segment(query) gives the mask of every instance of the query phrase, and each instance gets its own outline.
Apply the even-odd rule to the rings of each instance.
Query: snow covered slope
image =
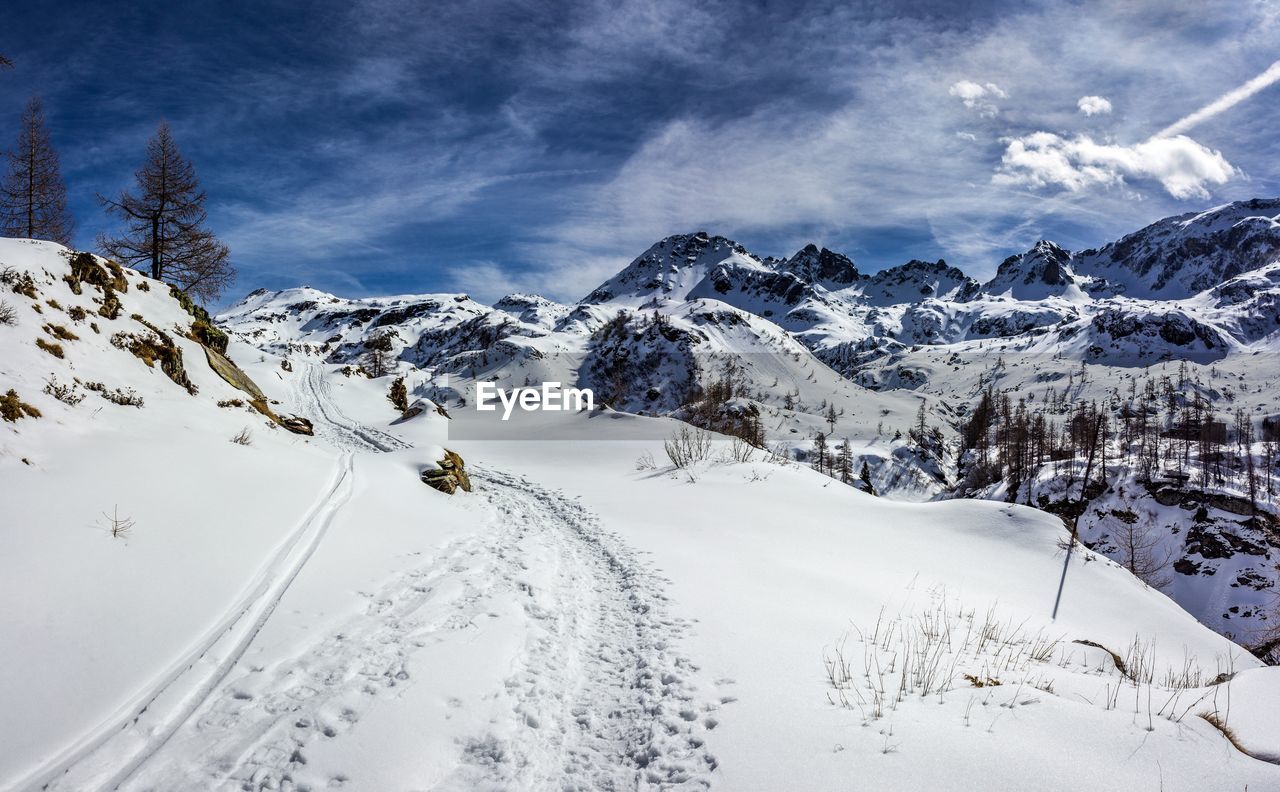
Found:
[[[1205,716],[1221,719],[1251,755],[1270,758],[1279,737],[1263,708],[1280,682],[1244,652],[1115,564],[1078,546],[1065,556],[1061,522],[1035,509],[981,501],[914,504],[873,497],[790,460],[714,438],[705,457],[679,470],[663,462],[663,441],[686,424],[618,411],[518,413],[509,425],[455,403],[401,420],[386,397],[389,379],[342,373],[368,328],[397,331],[396,352],[450,363],[490,353],[504,377],[535,370],[546,344],[569,344],[573,322],[613,327],[610,337],[580,341],[589,355],[603,343],[717,345],[774,344],[745,378],[797,378],[801,400],[843,386],[858,405],[889,398],[836,380],[775,326],[720,303],[693,300],[668,318],[627,329],[615,319],[519,297],[491,310],[449,296],[338,304],[313,291],[263,296],[235,322],[263,344],[228,346],[277,414],[298,413],[314,421],[315,437],[291,434],[242,403],[245,397],[206,365],[191,314],[158,283],[102,265],[73,291],[71,255],[52,245],[0,241],[18,324],[0,326],[0,387],[34,409],[3,423],[3,593],[11,604],[0,624],[5,709],[0,714],[0,788],[29,789],[835,789],[854,777],[875,788],[1060,790],[1113,785],[1266,789],[1280,784],[1280,767],[1238,751]],[[465,457],[476,491],[447,497],[418,481],[444,444]],[[435,373],[397,363],[415,399],[440,393]],[[455,352],[451,344],[504,322],[517,324],[497,342]],[[163,351],[152,368],[119,333],[144,334]],[[451,391],[474,405],[474,375],[455,374]],[[141,407],[102,399],[95,378],[109,391],[141,396]],[[133,522],[113,537],[101,511]],[[44,383],[76,383],[80,401]]]

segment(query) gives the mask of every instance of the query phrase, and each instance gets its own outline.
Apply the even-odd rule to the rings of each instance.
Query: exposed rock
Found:
[[[1025,253],[1008,257],[999,265],[996,276],[982,288],[988,294],[1011,293],[1015,299],[1036,300],[1063,293],[1066,288],[1075,284],[1076,279],[1071,269],[1072,254],[1051,241],[1041,240]]]
[[[264,399],[264,394],[248,375],[222,353],[208,346],[203,346],[210,367],[223,379],[234,387],[250,395],[256,399]]]
[[[81,294],[81,283],[88,283],[104,291],[109,290],[120,292],[128,292],[128,284],[121,266],[115,262],[99,258],[91,253],[79,252],[68,255],[71,273],[63,278],[74,293]]]
[[[437,468],[424,468],[420,473],[421,480],[429,486],[447,494],[452,494],[459,489],[468,492],[472,492],[472,487],[469,477],[465,471],[465,463],[459,455],[449,449],[444,449],[444,457],[436,462]]]
[[[309,436],[313,436],[314,432],[313,425],[308,419],[294,415],[287,415],[278,417],[278,424],[292,433]]]
[[[1167,486],[1158,488],[1152,493],[1154,498],[1159,504],[1167,506],[1175,506],[1181,504],[1184,498],[1182,492],[1175,487]]]
[[[198,388],[190,380],[184,368],[182,352],[167,333],[135,314],[134,318],[151,332],[144,334],[117,332],[111,338],[111,344],[117,348],[128,351],[141,360],[149,367],[153,367],[159,362],[161,370],[170,380],[184,388],[193,396],[197,394]]]
[[[417,399],[402,413],[401,417],[392,422],[393,425],[403,423],[419,416],[431,410],[447,419],[451,417],[447,411],[440,405],[432,401],[423,399]]]
[[[782,270],[795,276],[806,283],[823,285],[829,288],[839,288],[855,283],[862,277],[852,260],[841,254],[809,244],[781,265]]]
[[[394,425],[402,423],[417,417],[426,411],[426,408],[421,401],[416,401],[411,405],[402,413],[401,417],[391,422]]]

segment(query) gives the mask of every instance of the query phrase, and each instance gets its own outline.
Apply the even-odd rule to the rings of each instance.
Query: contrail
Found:
[[[1184,132],[1198,124],[1230,108],[1280,80],[1280,61],[1277,61],[1262,73],[1195,112],[1182,118],[1154,135],[1152,139],[1167,137]]]

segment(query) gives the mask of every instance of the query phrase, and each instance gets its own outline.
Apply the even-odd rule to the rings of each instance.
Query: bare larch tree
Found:
[[[118,201],[99,196],[108,212],[124,221],[124,232],[118,236],[100,236],[99,245],[107,256],[149,273],[151,277],[164,281],[201,300],[214,300],[234,281],[235,273],[228,248],[207,228],[206,193],[201,189],[193,164],[180,153],[167,123],[162,123],[148,144],[146,161],[136,173],[137,193],[124,191]]]
[[[75,223],[67,208],[66,188],[60,173],[59,161],[46,128],[42,104],[38,97],[33,97],[25,107],[16,148],[6,155],[8,169],[0,189],[0,235],[53,241],[70,246]]]

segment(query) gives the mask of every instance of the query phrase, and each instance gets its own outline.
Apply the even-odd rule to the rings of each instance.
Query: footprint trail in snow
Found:
[[[703,743],[715,725],[714,704],[702,702],[692,679],[698,669],[675,648],[685,625],[668,615],[662,581],[579,503],[515,476],[478,466],[475,473],[477,507],[490,512],[483,528],[448,544],[368,595],[365,610],[295,654],[265,664],[237,667],[163,748],[121,788],[132,790],[191,788],[242,790],[312,790],[359,787],[356,780],[312,760],[358,725],[363,714],[379,700],[392,707],[409,684],[432,684],[429,665],[419,681],[411,663],[414,653],[437,642],[455,642],[460,653],[501,604],[519,603],[513,611],[524,614],[524,637],[510,667],[515,671],[493,695],[496,711],[489,728],[459,740],[453,757],[430,757],[432,764],[454,766],[437,789],[591,790],[708,789],[717,762]]]

